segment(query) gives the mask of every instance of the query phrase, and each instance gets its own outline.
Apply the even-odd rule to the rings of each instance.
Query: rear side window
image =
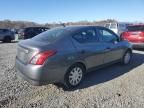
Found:
[[[42,31],[42,29],[40,28],[34,28],[33,31],[36,32],[41,33]]]
[[[57,28],[55,29],[51,29],[36,36],[32,38],[33,40],[47,42],[51,42],[49,43],[54,42],[64,36],[68,33],[68,31],[63,29]]]
[[[86,29],[88,30],[83,30],[78,33],[76,33],[73,37],[74,39],[80,43],[84,43],[97,42],[98,41],[98,37],[94,29]]]
[[[127,27],[128,31],[144,31],[144,26],[140,25],[142,26],[129,26]]]

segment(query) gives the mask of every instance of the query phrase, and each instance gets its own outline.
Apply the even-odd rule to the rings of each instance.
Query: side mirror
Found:
[[[113,44],[117,44],[119,42],[117,41],[113,41]]]

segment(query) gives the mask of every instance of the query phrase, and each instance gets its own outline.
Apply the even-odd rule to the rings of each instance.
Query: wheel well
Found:
[[[77,62],[72,65],[78,64],[82,65],[84,68],[86,72],[86,67],[84,63],[80,62]]]
[[[82,66],[83,66],[83,67],[85,70],[86,73],[86,67],[84,63],[80,62],[76,62],[74,63],[69,67],[68,67],[67,71],[70,69],[70,67],[74,66],[72,65],[77,65],[78,64]],[[67,76],[67,72],[66,72],[64,76],[64,81],[65,79],[66,74]]]

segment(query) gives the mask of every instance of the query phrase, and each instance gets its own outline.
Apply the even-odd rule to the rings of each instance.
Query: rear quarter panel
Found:
[[[129,48],[132,52],[132,49],[133,51],[132,44],[125,40],[123,40],[122,42],[121,40],[121,45],[124,51],[123,53],[125,53]]]
[[[79,61],[78,58],[77,53],[75,47],[74,47],[72,42],[70,38],[70,36],[66,36],[62,38],[58,41],[57,41],[53,47],[54,47],[54,50],[55,48],[57,52],[56,55],[47,60],[46,64],[45,64],[47,69],[56,69],[57,67],[57,71],[55,71],[54,75],[55,73],[57,77],[60,81],[64,79],[65,74],[70,66]]]

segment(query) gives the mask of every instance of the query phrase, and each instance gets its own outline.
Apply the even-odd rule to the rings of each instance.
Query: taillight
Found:
[[[141,32],[141,36],[144,37],[144,32]]]
[[[124,32],[122,35],[125,37],[129,36],[131,34],[128,32]]]
[[[120,38],[123,40],[125,40],[125,37],[129,36],[129,33],[127,32],[123,32]]]
[[[38,65],[43,65],[44,62],[50,57],[56,54],[56,51],[50,50],[51,51],[47,51],[39,53],[33,57],[32,58],[29,63],[31,64]]]

